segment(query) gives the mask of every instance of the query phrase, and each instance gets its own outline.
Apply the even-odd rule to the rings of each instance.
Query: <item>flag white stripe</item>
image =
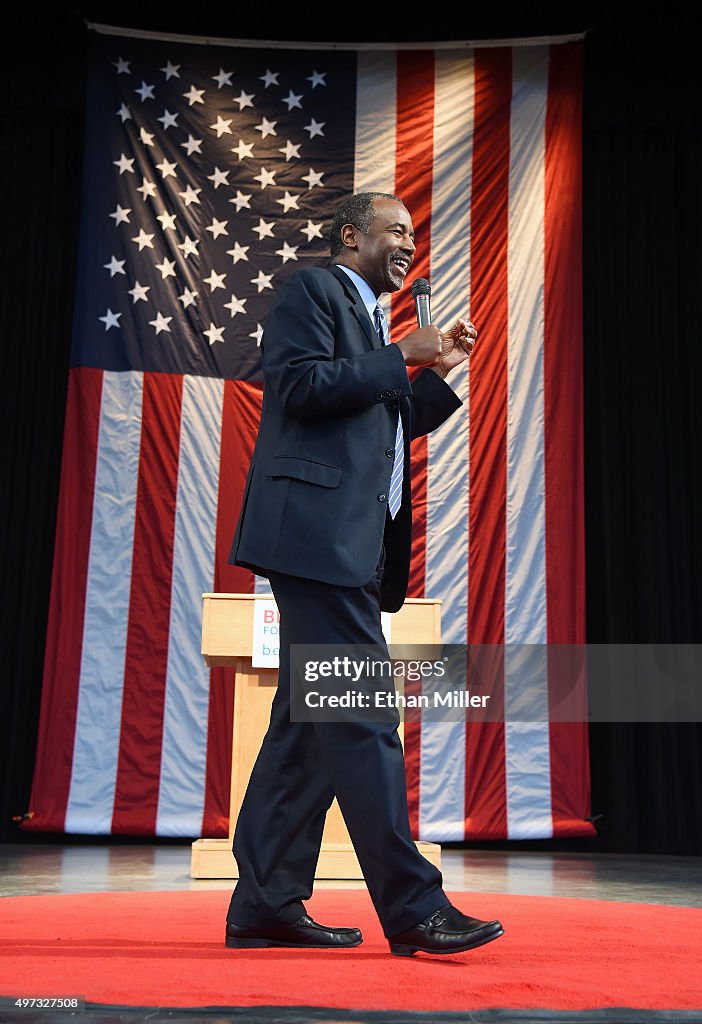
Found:
[[[273,594],[271,588],[268,578],[255,575],[254,578],[254,593],[258,595],[269,597]]]
[[[216,536],[218,486],[224,383],[221,379],[185,376],[183,383],[168,652],[164,709],[162,755],[156,831],[158,835],[187,836],[201,835],[205,796],[210,673],[203,661],[201,650],[202,593],[213,589]]]
[[[396,126],[396,54],[390,51],[382,52],[359,52],[357,61],[356,142],[354,176],[354,191],[370,191],[393,192],[395,179]]]
[[[396,53],[389,51],[379,52],[363,51],[357,54],[356,139],[354,174],[354,192],[369,191],[393,193],[395,188],[397,62]],[[386,317],[387,329],[391,331],[391,314],[390,295],[382,296],[381,303]]]
[[[433,320],[441,326],[448,326],[459,316],[468,315],[470,306],[470,204],[472,177],[472,132],[474,108],[474,54],[445,52],[436,55],[431,265]],[[465,405],[428,438],[427,483],[427,520],[425,590],[427,597],[442,597],[442,632],[445,643],[466,644],[467,626],[469,465],[468,372],[461,368],[449,380]],[[465,727],[462,721],[421,723],[420,808],[420,838],[463,841],[465,834]]]
[[[104,373],[103,379],[86,592],[80,677],[74,747],[65,828],[68,833],[109,834],[111,830],[118,763],[131,580],[133,545],[141,435],[143,376],[141,372]]]
[[[535,48],[513,52],[509,190],[508,264],[508,395],[507,422],[505,640],[507,645],[546,645],[546,592],[543,369],[544,308],[544,225],[545,123],[548,85],[548,48]],[[529,703],[534,712],[534,722],[511,723],[505,727],[505,752],[508,836],[514,839],[548,835],[552,832],[550,761],[547,704],[548,682],[545,646],[510,650],[508,646],[505,659],[505,713],[523,698],[525,686],[529,685]]]
[[[552,835],[553,827],[551,807],[548,697],[546,684],[548,669],[547,646],[543,644],[507,644],[505,648],[504,670],[505,676],[505,763],[508,837],[512,839],[541,838]],[[519,720],[510,721],[513,716]]]

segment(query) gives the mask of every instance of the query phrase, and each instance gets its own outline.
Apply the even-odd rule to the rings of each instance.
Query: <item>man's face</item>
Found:
[[[383,198],[372,201],[376,214],[366,235],[356,228],[352,235],[355,248],[355,267],[369,283],[376,294],[396,291],[402,287],[415,254],[414,231],[410,215],[405,206],[395,200]]]

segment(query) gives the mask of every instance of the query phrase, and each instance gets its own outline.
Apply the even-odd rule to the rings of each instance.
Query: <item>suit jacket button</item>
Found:
[[[382,392],[381,394],[380,392],[375,395],[377,401],[382,401],[384,396]]]
[[[386,502],[387,500],[387,496],[385,493],[381,493],[377,496],[377,500],[382,503]]]
[[[393,448],[389,448],[385,450],[385,453],[388,458],[393,458],[395,453],[395,451]]]
[[[397,388],[396,387],[393,391],[393,394],[396,396],[401,396],[402,394],[402,390]]]

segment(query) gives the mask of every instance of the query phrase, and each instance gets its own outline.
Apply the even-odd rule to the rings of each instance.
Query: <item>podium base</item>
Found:
[[[196,840],[192,845],[191,864],[191,877],[196,878],[219,879],[238,878],[237,866],[231,850],[232,839],[205,839]],[[324,843],[321,848],[319,859],[315,875],[315,879],[363,880],[363,876],[352,844],[342,844]],[[437,868],[441,869],[441,847],[437,844],[425,842],[416,842],[417,850]]]

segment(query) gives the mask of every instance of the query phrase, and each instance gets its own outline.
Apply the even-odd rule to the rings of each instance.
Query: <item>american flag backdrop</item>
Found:
[[[450,378],[465,406],[434,434],[413,444],[414,535],[410,596],[443,599],[443,639],[452,643],[511,644],[583,643],[585,638],[581,347],[581,43],[424,49],[323,49],[217,44],[93,32],[90,50],[80,253],[58,519],[38,746],[28,829],[74,833],[217,837],[227,835],[233,685],[231,670],[206,670],[200,652],[201,593],[211,591],[251,592],[259,585],[250,572],[226,564],[261,406],[259,344],[266,311],[277,286],[300,265],[326,263],[329,217],[343,194],[370,189],[399,194],[412,214],[419,247],[412,274],[432,280],[434,320],[441,325],[469,312],[480,332],[470,368]],[[429,841],[590,835],[587,726],[561,723],[436,723],[411,720],[404,725],[411,817],[416,836]],[[415,322],[408,288],[387,305],[395,340]],[[519,690],[519,669],[505,658],[505,698]]]

